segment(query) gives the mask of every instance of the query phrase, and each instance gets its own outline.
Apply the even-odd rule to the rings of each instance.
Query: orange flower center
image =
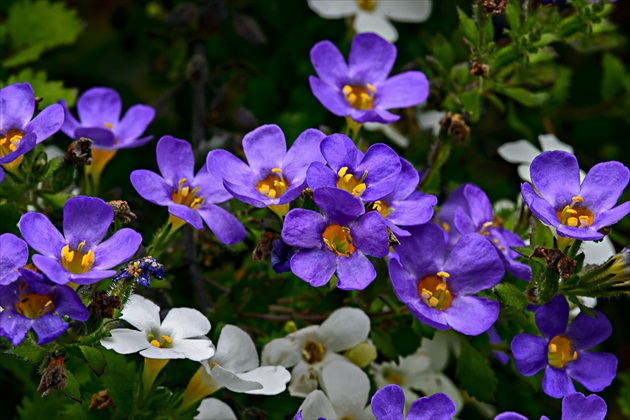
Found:
[[[350,234],[350,229],[338,224],[327,225],[322,234],[322,237],[325,243],[330,250],[340,256],[349,257],[355,250],[352,237]]]
[[[581,196],[576,196],[572,198],[572,203],[566,206],[561,210],[557,210],[556,214],[561,224],[572,227],[584,228],[593,224],[594,220],[594,216],[589,209],[575,204],[585,202]]]
[[[54,310],[55,306],[51,297],[47,295],[43,295],[31,293],[21,296],[15,308],[18,313],[30,319],[36,319]]]
[[[61,264],[67,271],[76,274],[81,274],[89,271],[93,267],[95,256],[92,250],[89,250],[86,254],[82,250],[85,244],[85,240],[78,245],[77,250],[70,250],[69,245],[63,246],[61,254]]]
[[[9,129],[6,134],[0,137],[0,157],[4,157],[13,152],[18,148],[19,144],[23,137],[24,133],[18,130],[14,129]]]
[[[571,340],[565,336],[557,335],[551,339],[548,345],[548,363],[552,366],[558,368],[562,368],[569,362],[577,359],[578,355],[576,351],[573,350]]]
[[[191,190],[189,186],[187,186],[187,178],[183,178],[179,180],[177,190],[173,191],[171,196],[174,203],[184,205],[193,209],[198,209],[204,203],[204,198],[196,195],[196,194],[200,187],[196,187]]]
[[[360,86],[345,85],[342,90],[343,95],[350,106],[358,110],[368,110],[373,109],[373,101],[376,90],[373,85],[368,83],[366,87]]]
[[[429,275],[420,280],[417,287],[418,294],[422,301],[430,307],[440,310],[444,310],[451,306],[453,295],[445,281],[445,280],[451,276],[445,272],[438,272],[437,275]]]
[[[277,198],[284,194],[289,187],[289,184],[283,176],[281,168],[273,168],[268,176],[261,181],[257,182],[256,187],[260,194],[270,198]]]

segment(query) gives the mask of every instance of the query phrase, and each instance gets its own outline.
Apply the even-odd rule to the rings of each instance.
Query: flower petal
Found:
[[[431,223],[407,228],[412,236],[399,238],[400,245],[394,246],[395,252],[399,255],[402,266],[415,276],[417,281],[429,274],[435,275],[442,267],[446,250],[446,246],[443,232],[438,226]]]
[[[130,259],[136,253],[142,242],[142,236],[134,230],[129,228],[123,228],[115,233],[105,241],[100,244],[94,249],[95,259],[93,268],[98,269],[109,269]]]
[[[455,330],[467,335],[478,335],[489,329],[497,319],[499,314],[499,304],[497,301],[471,296],[458,296],[456,295],[453,300],[451,306],[444,311],[444,316],[448,324]]]
[[[271,124],[261,126],[250,132],[244,137],[242,142],[243,148],[248,164],[255,174],[264,177],[271,173],[272,168],[281,168],[283,160],[286,154],[286,142],[283,131],[276,125]]]
[[[84,250],[93,250],[100,242],[106,234],[114,217],[114,213],[111,207],[104,200],[94,197],[78,196],[69,199],[64,205],[63,214],[63,227],[64,235],[71,250],[76,250],[80,242],[85,242]]]
[[[302,419],[307,420],[317,420],[321,418],[330,419],[334,419],[339,417],[326,394],[320,390],[315,390],[308,394],[298,410],[301,412]],[[331,3],[345,3],[343,2],[328,2]],[[297,394],[290,394],[297,397]]]
[[[549,202],[538,196],[531,185],[527,183],[521,183],[521,192],[524,200],[534,215],[539,218],[542,222],[548,225],[556,226],[556,227],[560,225],[556,212],[556,210]]]
[[[344,290],[364,290],[376,277],[376,272],[372,264],[367,257],[360,252],[355,252],[348,257],[338,257],[337,275],[338,279],[337,288]]]
[[[306,172],[309,166],[314,162],[318,162],[325,163],[325,160],[321,152],[320,148],[322,141],[326,136],[321,131],[314,129],[308,129],[299,135],[288,151],[282,164],[283,175],[292,181],[292,185],[298,183],[302,183],[306,178]]]
[[[23,266],[27,263],[29,255],[27,242],[10,233],[5,233],[0,236],[0,285],[4,285],[8,284],[8,276],[10,275],[15,278],[11,279],[14,280],[18,277],[12,274],[17,274],[16,269]]]
[[[46,256],[35,254],[32,258],[33,262],[37,268],[43,272],[52,282],[59,284],[67,284],[70,280],[70,273],[63,267],[59,261],[59,257],[53,258]]]
[[[607,412],[607,406],[604,400],[600,397],[593,394],[586,397],[581,393],[578,392],[565,397],[562,402],[562,420],[569,420],[585,418],[592,420],[604,420]]]
[[[251,168],[240,159],[225,150],[214,150],[208,153],[206,164],[208,171],[221,179],[229,181],[232,184],[254,188],[256,182],[255,175]]]
[[[356,248],[362,252],[368,255],[379,258],[383,258],[387,256],[389,252],[388,235],[387,227],[381,215],[377,212],[369,212],[358,219],[352,226],[350,231]]]
[[[165,206],[171,203],[172,201],[171,193],[173,188],[160,176],[152,171],[144,170],[134,170],[130,176],[130,180],[133,186],[141,197],[157,205]]]
[[[78,139],[83,137],[92,140],[93,144],[92,143],[93,148],[107,148],[114,147],[115,141],[116,140],[114,134],[111,130],[105,128],[97,127],[78,127],[74,132],[74,138]]]
[[[187,359],[201,362],[210,358],[215,354],[215,349],[210,340],[204,336],[193,338],[174,338],[171,347],[165,350],[176,352],[179,356],[170,356],[173,358],[185,358]],[[188,308],[174,308],[177,309],[190,309]],[[175,309],[171,309],[170,313]]]
[[[286,244],[303,248],[321,248],[323,243],[322,234],[325,227],[325,220],[322,215],[314,211],[303,209],[293,209],[286,215],[282,230],[282,238]]]
[[[118,328],[110,330],[111,336],[101,339],[101,344],[107,349],[113,350],[120,354],[129,354],[138,352],[151,346],[148,340],[146,332],[133,330],[124,328]]]
[[[216,381],[223,386],[234,392],[247,392],[256,390],[260,390],[264,387],[260,383],[250,379],[250,380],[242,378],[242,374],[240,375],[226,369],[219,365],[215,365],[210,372],[210,376]]]
[[[326,249],[300,249],[291,259],[290,264],[292,272],[300,278],[315,287],[322,286],[328,282],[334,273],[337,267],[337,258],[335,254]]]
[[[566,298],[562,295],[556,295],[546,304],[536,310],[535,315],[536,323],[544,337],[549,340],[555,336],[560,334],[564,334],[567,329],[568,316],[569,312],[569,306]]]
[[[172,339],[183,339],[199,337],[207,335],[211,327],[210,322],[207,317],[197,310],[190,308],[183,307],[179,308],[174,308],[170,310],[162,322],[160,330],[170,332]]]
[[[541,154],[533,159],[530,170],[533,185],[544,199],[557,209],[560,209],[572,202],[572,197],[579,195],[580,191],[580,178],[579,169],[576,157],[574,155],[561,151],[549,151]]]
[[[198,413],[194,418],[196,420],[237,420],[237,418],[230,406],[220,400],[213,398],[204,398],[201,402],[198,408],[197,407]]]
[[[22,236],[30,246],[38,252],[46,256],[56,259],[61,258],[61,249],[66,245],[66,241],[59,231],[43,214],[34,212],[28,212],[22,216],[18,224]]]
[[[341,90],[335,86],[333,86],[321,80],[314,76],[309,76],[309,83],[313,94],[320,102],[324,107],[337,116],[344,116],[349,115],[352,109],[344,97]]]
[[[163,177],[169,185],[176,186],[181,179],[185,179],[191,182],[194,178],[194,158],[192,148],[189,142],[170,136],[163,136],[158,142],[156,149],[157,163],[160,171]]]
[[[291,375],[285,367],[281,366],[261,366],[246,372],[237,374],[241,379],[258,383],[263,386],[262,388],[249,391],[244,391],[249,394],[262,395],[276,395],[286,391],[286,385],[291,379]]]
[[[224,188],[223,179],[219,177],[214,173],[209,172],[206,165],[204,165],[195,176],[191,183],[191,189],[199,187],[197,195],[214,204],[222,203],[229,200],[234,197]]]
[[[306,174],[307,182],[308,186],[313,190],[317,190],[318,188],[325,187],[336,188],[337,177],[336,173],[321,162],[313,162],[309,167]]]
[[[324,343],[327,351],[338,352],[351,348],[367,339],[370,329],[370,319],[361,309],[345,307],[336,310],[322,323],[319,329],[319,334],[325,342]]]
[[[576,316],[567,329],[566,334],[571,340],[573,348],[581,350],[586,350],[606,340],[612,334],[612,326],[609,320],[600,311],[594,310],[599,318],[593,318],[582,313]]]
[[[16,83],[0,89],[0,129],[4,133],[11,129],[15,129],[21,131],[31,119],[33,115],[35,107],[35,102],[33,89],[29,83]]]
[[[321,143],[321,153],[332,170],[336,173],[343,167],[348,167],[349,172],[354,172],[360,159],[360,153],[350,138],[343,134],[334,134],[326,137]],[[372,169],[371,167],[365,169]],[[363,173],[357,175],[361,176]]]
[[[62,106],[58,104],[54,104],[47,107],[36,116],[32,121],[28,123],[24,129],[26,133],[34,132],[37,136],[37,143],[39,143],[46,139],[60,130],[64,120],[64,111]]]
[[[422,194],[413,194],[409,199],[398,201],[392,201],[390,206],[391,212],[386,218],[397,225],[404,226],[411,226],[420,225],[428,222],[433,216],[433,211],[434,207],[437,203],[437,197],[429,194],[420,193]]]
[[[0,329],[0,336],[9,339],[14,346],[19,346],[35,321],[36,320],[25,317],[13,310],[5,310],[0,313],[0,322],[2,326]]]
[[[144,105],[135,105],[129,108],[120,122],[115,128],[116,139],[121,143],[127,143],[131,140],[138,139],[144,132],[155,116],[155,109],[152,107]]]
[[[384,39],[391,42],[395,42],[398,38],[398,33],[395,27],[382,13],[368,13],[361,11],[358,12],[354,20],[354,28],[357,33],[372,33],[380,35]],[[391,65],[388,69],[391,70]],[[390,72],[388,71],[385,76]]]
[[[310,52],[311,61],[321,81],[333,86],[340,88],[345,84],[348,76],[348,68],[344,58],[336,46],[331,41],[321,41],[314,46]],[[327,2],[330,3],[341,3],[339,2]]]
[[[114,90],[109,88],[97,87],[87,91],[80,96],[77,102],[77,110],[82,126],[91,127],[103,127],[106,122],[115,126],[118,124],[122,106],[119,94]]]
[[[203,222],[200,214],[198,210],[195,210],[187,206],[179,204],[168,204],[168,210],[172,215],[181,219],[185,221],[198,230],[203,229]]]
[[[338,416],[343,416],[355,412],[363,410],[367,402],[370,388],[369,380],[365,372],[350,362],[335,361],[324,366],[321,376],[322,389],[326,392]]]
[[[602,213],[595,219],[594,224],[590,227],[593,229],[598,229],[604,227],[611,226],[615,224],[624,217],[630,212],[630,201],[627,201],[615,207]]]
[[[376,91],[373,106],[386,109],[397,108],[403,108],[415,106],[426,101],[430,90],[428,81],[424,73],[417,71],[408,71],[389,78],[376,86]]]
[[[256,188],[254,182],[246,185],[234,183],[226,179],[222,182],[224,186],[229,193],[238,200],[251,205],[255,207],[262,208],[279,202],[279,199],[271,199],[261,194]]]
[[[322,17],[329,19],[339,18],[349,16],[357,12],[358,8],[357,4],[352,1],[340,1],[318,0],[307,0],[310,8]]]
[[[362,176],[367,170],[367,175],[365,181],[367,187],[362,196],[363,201],[374,201],[383,198],[392,192],[396,184],[396,179],[400,171],[401,167],[400,159],[394,150],[384,144],[380,143],[371,146],[367,151],[364,157],[355,170],[355,176]]]
[[[408,418],[422,420],[448,420],[452,418],[456,411],[456,406],[449,396],[443,393],[436,393],[436,394],[418,399],[417,401],[413,402],[409,410]]]
[[[69,323],[65,322],[60,316],[55,316],[52,312],[39,317],[33,324],[32,327],[38,337],[38,345],[43,345],[53,341],[65,333],[69,326]]]
[[[583,385],[588,390],[594,392],[600,392],[611,384],[616,375],[618,362],[616,356],[610,353],[598,352],[578,352],[578,356],[576,360],[567,363],[566,370],[570,376]]]
[[[210,229],[221,242],[228,245],[234,244],[242,241],[246,236],[247,232],[241,222],[233,215],[230,212],[219,206],[208,203],[202,206],[198,211],[199,214],[206,223]]]
[[[137,294],[133,294],[126,303],[123,309],[121,318],[123,319],[145,334],[147,334],[154,330],[160,330],[160,318],[159,314],[160,308],[153,302]]]
[[[346,191],[335,188],[326,187],[316,189],[313,194],[314,200],[317,205],[324,214],[330,223],[339,224],[346,227],[364,213],[365,209],[361,200],[355,197]]]
[[[540,337],[525,333],[522,333],[515,336],[511,343],[511,347],[514,357],[517,370],[524,376],[531,376],[548,366],[547,351],[548,340]]]
[[[374,33],[360,33],[353,38],[349,55],[348,64],[351,80],[361,81],[365,83],[375,84],[386,79],[392,68],[396,58],[397,49],[394,45]],[[366,20],[366,14],[359,14],[355,22],[355,28],[362,28]],[[376,22],[368,17],[372,24]]]
[[[77,139],[79,137],[75,137],[75,130],[80,127],[80,124],[70,111],[65,100],[59,100],[58,103],[63,107],[64,111],[64,119],[63,124],[60,129],[69,137],[73,139]]]
[[[543,391],[548,395],[555,398],[561,398],[575,392],[575,388],[568,373],[567,373],[566,369],[557,369],[551,366],[547,366],[544,375],[542,385]]]
[[[584,200],[584,205],[594,214],[610,209],[614,206],[626,187],[630,178],[630,172],[627,167],[619,162],[613,161],[596,164],[589,172],[581,185],[580,194]]]
[[[301,359],[300,349],[298,347],[295,341],[285,338],[278,339],[275,339],[265,345],[262,351],[261,359],[263,365],[281,365],[287,367],[295,366]]]
[[[417,1],[379,2],[379,6],[384,14],[386,14],[390,19],[405,22],[424,22],[429,16],[432,9],[432,4],[431,0],[415,0]]]
[[[257,350],[251,337],[243,330],[236,326],[227,324],[222,328],[217,344],[217,349],[213,360],[224,368],[233,372],[238,373],[249,371],[259,366],[259,360]]]
[[[518,141],[506,143],[500,146],[497,150],[498,154],[505,160],[511,163],[523,163],[527,164],[528,168],[533,159],[541,153],[532,143],[526,140],[518,140]]]
[[[377,420],[391,420],[404,419],[405,397],[404,393],[400,386],[393,384],[386,386],[375,393],[371,400],[371,405],[372,411]]]

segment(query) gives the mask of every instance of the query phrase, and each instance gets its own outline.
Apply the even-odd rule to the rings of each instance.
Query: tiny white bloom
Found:
[[[372,32],[391,42],[395,42],[399,36],[395,27],[390,23],[390,19],[403,22],[422,22],[429,18],[432,7],[431,0],[308,0],[308,6],[322,17],[333,19],[354,16],[354,28],[357,33]]]
[[[321,375],[321,380],[323,391],[315,390],[308,395],[298,410],[302,412],[302,418],[306,420],[322,418],[331,419],[374,419],[370,406],[366,405],[368,401],[370,386],[369,379],[365,373],[355,365],[339,361],[335,361],[326,365],[323,369]]]
[[[118,353],[125,354],[138,352],[147,359],[170,359],[185,358],[198,361],[210,358],[214,355],[214,348],[209,338],[205,336],[210,330],[211,325],[208,319],[199,311],[189,308],[172,308],[161,323],[159,314],[160,309],[156,304],[141,296],[134,294],[129,299],[122,312],[121,318],[137,329],[119,328],[111,330],[111,337],[102,339],[101,344],[108,349],[112,349]]]
[[[290,334],[285,338],[272,340],[263,348],[262,357],[263,365],[282,365],[286,367],[293,367],[289,391],[292,396],[300,396],[304,397],[317,388],[318,380],[322,368],[329,363],[336,361],[351,364],[350,360],[338,353],[353,347],[366,340],[370,329],[370,321],[367,315],[359,309],[353,308],[340,308],[332,313],[320,326],[310,326]]]
[[[237,417],[229,405],[217,399],[211,398],[207,398],[203,400],[198,408],[198,414],[193,418],[196,420],[237,420]]]

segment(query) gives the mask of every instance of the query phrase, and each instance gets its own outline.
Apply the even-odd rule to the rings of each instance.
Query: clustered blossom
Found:
[[[164,280],[164,270],[163,265],[159,263],[152,256],[148,256],[135,260],[131,261],[125,266],[119,272],[111,281],[117,281],[132,277],[137,280],[138,284],[146,288],[148,288],[150,284],[150,275],[159,280]]]

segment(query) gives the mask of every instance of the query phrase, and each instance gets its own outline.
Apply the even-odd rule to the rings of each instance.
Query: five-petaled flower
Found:
[[[59,284],[71,282],[84,285],[93,283],[115,275],[116,271],[110,269],[134,256],[142,241],[142,236],[131,228],[123,228],[104,241],[103,240],[111,225],[114,215],[112,208],[104,201],[96,197],[78,196],[69,199],[63,207],[63,236],[44,214],[29,211],[20,218],[19,226],[22,236],[30,246],[39,253],[32,257],[34,264],[52,281]]]
[[[598,392],[610,385],[616,374],[617,366],[617,359],[613,354],[601,352],[590,352],[586,350],[604,341],[612,332],[611,324],[601,311],[594,310],[598,318],[592,318],[580,312],[568,327],[569,306],[565,297],[558,294],[550,301],[536,310],[535,319],[543,337],[540,337],[525,333],[519,334],[512,340],[511,346],[518,372],[526,376],[531,376],[545,368],[542,386],[545,393],[555,398],[560,398],[575,392],[571,377],[593,392]]]
[[[429,84],[425,75],[418,71],[410,71],[388,78],[397,54],[396,47],[376,34],[364,33],[354,36],[347,64],[337,47],[329,41],[321,41],[311,49],[311,61],[319,77],[310,76],[309,80],[312,92],[329,111],[338,116],[346,116],[359,123],[373,122],[391,123],[401,118],[387,109],[409,107],[417,105],[425,101],[429,93]]]

